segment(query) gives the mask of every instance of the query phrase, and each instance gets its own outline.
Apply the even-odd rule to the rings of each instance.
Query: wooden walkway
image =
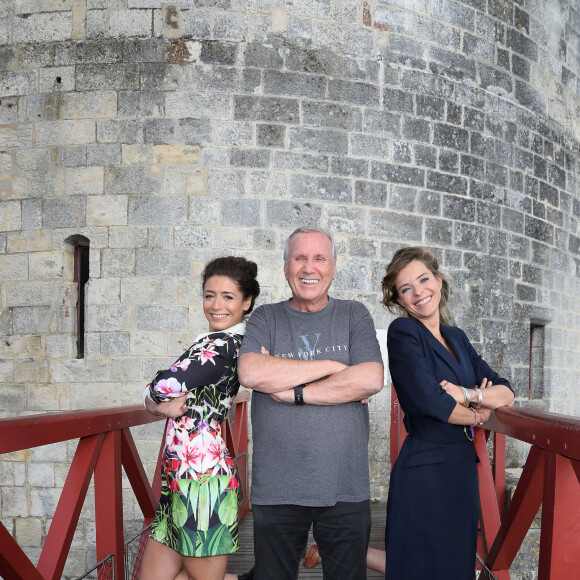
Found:
[[[253,566],[253,527],[252,512],[240,522],[240,550],[235,554],[230,556],[228,566],[228,572],[235,574],[246,572]],[[371,519],[372,523],[370,543],[371,547],[384,550],[384,535],[385,527],[386,507],[385,503],[371,504]],[[307,569],[300,566],[299,580],[307,580],[322,579],[322,567],[318,566],[311,569]],[[367,570],[367,577],[370,579],[384,579],[384,575],[375,571]],[[312,533],[310,533],[309,545],[313,542]]]

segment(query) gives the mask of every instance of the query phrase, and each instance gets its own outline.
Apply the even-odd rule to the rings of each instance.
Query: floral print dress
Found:
[[[237,373],[237,358],[245,327],[242,323],[224,331],[206,333],[197,337],[193,345],[167,370],[158,372],[146,391],[152,400],[159,403],[170,399],[187,390],[188,411],[180,418],[168,420],[162,470],[162,489],[150,536],[185,556],[200,557],[228,554],[238,550],[238,480],[234,465],[221,434],[221,424],[225,419],[239,388]]]

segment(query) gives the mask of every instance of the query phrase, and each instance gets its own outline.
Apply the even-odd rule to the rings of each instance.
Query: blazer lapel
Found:
[[[449,332],[449,328],[444,326],[440,326],[440,331],[451,347],[458,358],[456,359],[433,335],[425,326],[422,322],[416,319],[412,319],[421,327],[423,331],[427,335],[427,339],[436,354],[453,372],[458,378],[461,374],[461,350],[458,343],[454,338],[453,333]]]

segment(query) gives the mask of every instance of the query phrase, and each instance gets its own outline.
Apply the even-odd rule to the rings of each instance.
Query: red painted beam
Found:
[[[84,438],[79,441],[73,460],[47,535],[37,567],[43,578],[61,578],[82,508],[92,476],[104,439],[104,433],[95,436]]]
[[[58,413],[50,413],[42,415],[34,415],[14,418],[0,419],[0,454],[7,453],[20,450],[93,435],[100,433],[159,421],[160,417],[148,413],[141,404],[129,407],[117,407],[94,410],[69,411]]]
[[[43,580],[43,576],[36,569],[27,556],[12,537],[0,521],[0,578],[10,579]]]
[[[123,529],[121,453],[121,432],[119,430],[106,433],[103,448],[96,465],[94,478],[95,496],[95,512],[97,543],[97,561],[103,560],[111,553],[115,554],[114,566],[115,578],[124,578],[124,538]]]
[[[540,554],[538,572],[538,580],[578,578],[580,569],[580,509],[580,487],[578,477],[578,462],[552,453],[545,453],[544,481],[540,546]]]
[[[537,447],[575,459],[580,461],[580,420],[574,417],[543,411],[510,407],[502,407],[495,410],[485,425],[486,429],[490,429],[531,444]]]

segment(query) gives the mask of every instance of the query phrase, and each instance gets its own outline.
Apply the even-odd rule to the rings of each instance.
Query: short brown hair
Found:
[[[396,251],[391,261],[387,267],[385,276],[382,281],[382,289],[383,295],[382,304],[386,306],[390,312],[394,313],[407,315],[406,310],[398,303],[399,295],[395,285],[396,278],[403,269],[410,263],[416,260],[420,261],[435,275],[440,276],[442,281],[441,296],[439,306],[440,320],[445,325],[451,324],[451,317],[448,311],[447,306],[450,294],[450,285],[446,277],[439,272],[438,262],[433,253],[421,247],[405,247]]]

